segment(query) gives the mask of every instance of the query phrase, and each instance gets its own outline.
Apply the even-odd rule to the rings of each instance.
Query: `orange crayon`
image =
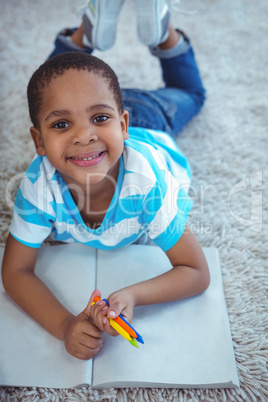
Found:
[[[122,320],[120,316],[118,316],[115,318],[112,319],[119,324],[131,337],[136,338],[137,338],[137,335],[135,331],[123,320]],[[100,297],[96,296],[95,295],[94,300],[96,302],[101,300]]]

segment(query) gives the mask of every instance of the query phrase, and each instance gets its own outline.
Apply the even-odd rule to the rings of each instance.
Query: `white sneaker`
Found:
[[[84,45],[93,48],[101,50],[107,50],[111,48],[115,42],[118,17],[123,4],[125,0],[89,0],[83,10],[83,14],[84,36],[83,41]]]
[[[169,25],[170,15],[169,8],[167,4],[166,0],[134,0],[137,16],[137,32],[139,40],[144,44],[153,47],[163,42],[167,39],[169,32]]]

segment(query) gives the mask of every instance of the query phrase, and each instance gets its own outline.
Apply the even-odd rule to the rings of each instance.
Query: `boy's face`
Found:
[[[124,140],[128,138],[128,114],[125,110],[121,115],[113,96],[106,82],[96,74],[72,69],[53,79],[48,86],[44,89],[43,100],[39,115],[39,121],[40,131],[32,126],[30,130],[38,155],[46,155],[51,164],[59,171],[69,186],[78,186],[86,191],[87,186],[97,184],[105,186],[108,180],[117,179],[119,160],[123,150]]]

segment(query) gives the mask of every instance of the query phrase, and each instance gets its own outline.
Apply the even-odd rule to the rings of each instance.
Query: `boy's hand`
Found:
[[[97,301],[91,308],[91,316],[92,320],[97,327],[102,331],[104,331],[113,336],[117,336],[118,334],[110,325],[109,319],[107,318],[108,308],[108,307],[105,302],[101,300],[102,301]]]
[[[93,358],[100,350],[103,345],[103,332],[92,322],[90,314],[90,306],[91,302],[89,302],[85,310],[77,316],[72,317],[68,320],[65,331],[64,335],[64,339],[65,347],[68,353],[75,357],[79,359],[85,360]]]
[[[100,301],[95,302],[95,304],[91,306],[90,313],[91,319],[94,324],[100,329],[98,330],[104,331],[113,336],[117,336],[118,334],[110,325],[109,319],[107,317],[108,311],[108,307],[104,301],[100,300]],[[90,298],[89,305],[94,301],[95,296],[97,296],[101,299],[101,294],[99,290],[94,290]]]
[[[112,293],[108,298],[109,303],[110,307],[108,309],[108,317],[113,319],[115,318],[120,314],[130,323],[131,323],[133,314],[134,302],[134,298],[132,294],[128,289],[129,288],[125,288]]]
[[[130,323],[132,319],[134,304],[134,299],[131,294],[127,289],[122,289],[111,294],[108,298],[109,303],[110,307],[108,307],[104,301],[97,301],[91,308],[91,317],[94,323],[100,330],[104,331],[113,336],[117,336],[118,334],[110,325],[109,318],[115,319],[120,313]],[[95,296],[101,297],[99,291],[95,290],[91,296],[90,301],[93,301]]]

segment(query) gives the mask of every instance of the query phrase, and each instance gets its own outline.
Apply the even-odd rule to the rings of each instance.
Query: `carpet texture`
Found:
[[[171,13],[174,25],[186,31],[191,37],[207,92],[207,101],[201,113],[186,127],[177,140],[178,144],[188,157],[193,171],[193,182],[190,194],[195,201],[189,222],[202,246],[215,246],[219,249],[222,267],[225,292],[241,388],[235,390],[131,389],[95,391],[88,387],[80,389],[60,390],[33,388],[0,388],[1,401],[219,401],[268,401],[267,351],[268,347],[267,332],[268,325],[267,306],[267,157],[268,152],[267,129],[268,125],[267,30],[268,1],[262,0],[255,2],[249,0],[181,0],[178,11]],[[0,0],[1,11],[0,104],[1,137],[0,146],[1,196],[0,241],[3,246],[7,235],[12,212],[10,208],[18,182],[34,154],[34,148],[28,130],[30,124],[25,93],[28,80],[33,71],[43,62],[51,50],[55,35],[62,27],[78,25],[80,20],[75,11],[81,3],[71,0],[60,1],[56,0]],[[120,16],[116,44],[112,50],[105,53],[96,52],[116,70],[122,86],[144,87],[152,89],[162,84],[158,62],[137,40],[133,3],[127,0]]]

